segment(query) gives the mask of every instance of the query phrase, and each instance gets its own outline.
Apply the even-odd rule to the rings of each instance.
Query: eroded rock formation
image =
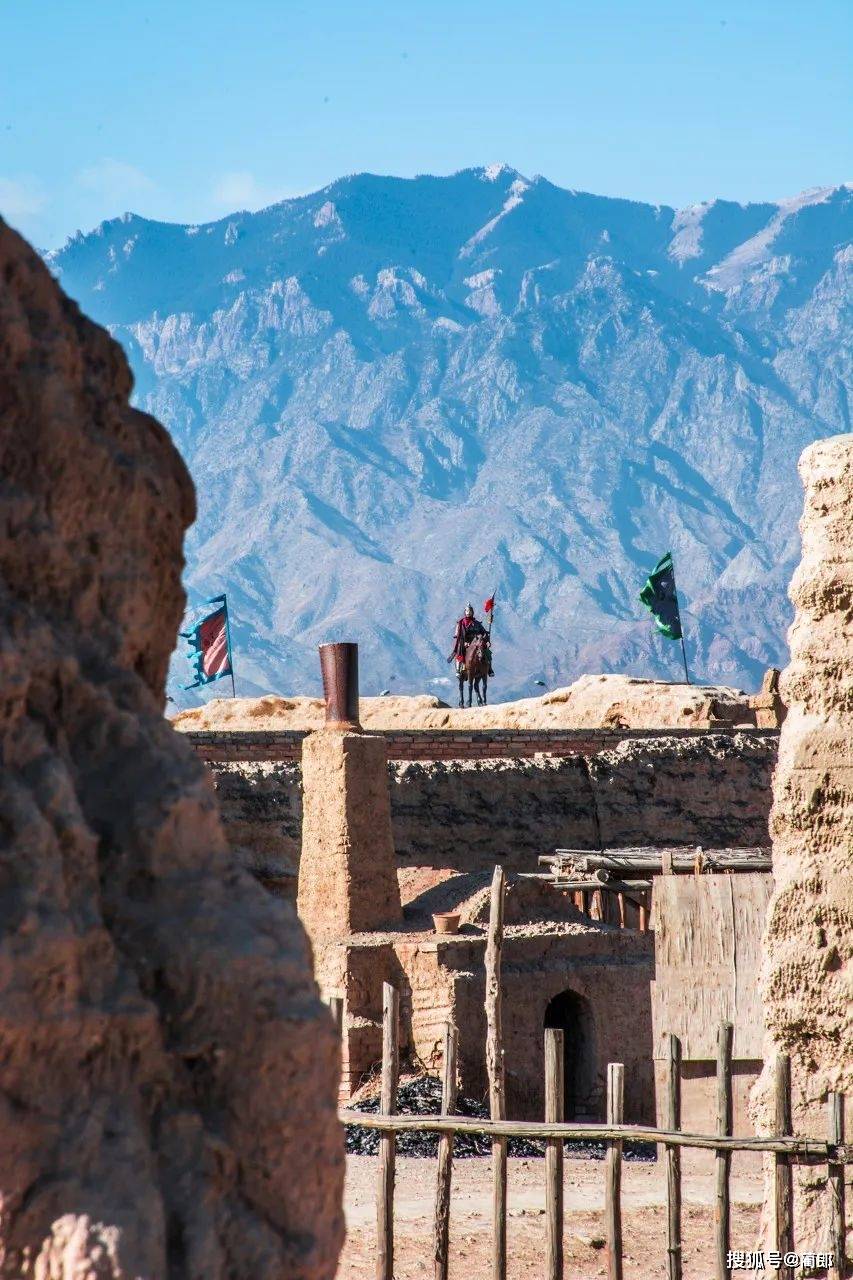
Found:
[[[805,508],[801,523],[802,559],[789,591],[797,611],[789,635],[791,661],[782,678],[781,691],[789,712],[782,727],[771,817],[775,888],[768,919],[763,986],[768,1037],[763,1098],[765,1123],[768,1117],[769,1064],[777,1051],[792,1055],[794,1132],[826,1136],[826,1091],[839,1090],[853,1096],[853,633],[850,622],[853,605],[853,434],[818,441],[803,453],[799,466],[805,489]],[[818,1171],[810,1170],[799,1179],[795,1219],[797,1244],[826,1247],[819,1194],[823,1182]]]
[[[131,378],[119,347],[70,303],[26,244],[0,222],[0,518],[0,746],[0,1133],[0,1274],[149,1280],[316,1280],[333,1275],[341,1236],[342,1146],[334,1109],[338,1049],[312,980],[306,940],[288,904],[277,901],[235,864],[225,844],[209,778],[189,747],[163,720],[164,679],[183,604],[180,582],[182,535],[195,514],[192,484],[164,429],[128,406]]]

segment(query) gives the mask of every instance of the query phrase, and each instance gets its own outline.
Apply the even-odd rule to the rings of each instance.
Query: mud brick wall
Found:
[[[507,1105],[510,1116],[527,1120],[544,1117],[544,1022],[549,1001],[569,989],[587,1004],[591,1020],[586,1035],[592,1090],[584,1109],[588,1117],[603,1119],[607,1062],[622,1061],[626,1068],[626,1118],[635,1123],[654,1123],[650,982],[654,969],[652,936],[604,928],[567,935],[509,936],[504,941],[502,969]],[[439,1069],[444,1021],[451,1016],[459,1029],[460,1088],[468,1096],[485,1097],[488,1089],[483,1047],[485,1040],[483,937],[414,943],[398,939],[393,945],[400,968],[405,1039],[422,1062]],[[577,1028],[568,1026],[565,1033],[577,1039]]]
[[[568,729],[526,730],[416,730],[368,731],[384,737],[388,760],[469,760],[515,758],[528,758],[541,753],[551,756],[594,755],[628,741],[640,743],[666,737],[685,742],[706,739],[712,731],[706,728],[666,729]],[[206,762],[216,764],[261,761],[300,761],[306,730],[278,730],[274,731],[191,731],[184,735]],[[778,739],[778,729],[728,730],[712,736],[728,736]]]
[[[395,851],[401,866],[430,865],[469,871],[489,870],[498,858],[511,870],[536,870],[536,858],[560,845],[592,848],[637,844],[768,844],[768,816],[778,734],[751,730],[734,733],[631,735],[595,755],[539,755],[529,758],[477,759],[432,761],[396,760],[388,763]],[[230,842],[252,868],[278,879],[287,897],[295,893],[301,834],[301,781],[297,760],[213,763],[223,819]]]

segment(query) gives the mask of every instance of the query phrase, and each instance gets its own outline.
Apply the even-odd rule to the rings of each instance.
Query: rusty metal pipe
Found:
[[[319,652],[325,702],[327,726],[360,730],[359,709],[358,644],[350,642],[335,642],[319,645]]]

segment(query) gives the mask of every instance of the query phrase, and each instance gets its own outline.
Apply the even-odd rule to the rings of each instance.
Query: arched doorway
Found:
[[[544,1024],[545,1028],[558,1028],[564,1031],[564,1112],[566,1120],[600,1120],[601,1092],[598,1077],[594,1019],[590,1002],[570,989],[555,995],[545,1010]]]

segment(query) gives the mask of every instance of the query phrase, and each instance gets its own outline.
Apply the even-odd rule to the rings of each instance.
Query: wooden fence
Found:
[[[475,1119],[452,1114],[456,1097],[457,1031],[450,1022],[445,1026],[441,1116],[396,1115],[396,1093],[399,1068],[399,993],[387,982],[383,988],[383,1048],[380,1114],[340,1109],[343,1123],[380,1132],[380,1154],[377,1193],[377,1280],[394,1280],[394,1235],[395,1133],[413,1130],[439,1134],[432,1247],[435,1280],[448,1280],[450,1197],[454,1134],[482,1134],[492,1139],[493,1210],[492,1280],[507,1278],[507,1141],[511,1136],[545,1141],[547,1280],[563,1280],[563,1146],[566,1141],[602,1141],[606,1144],[604,1216],[608,1280],[622,1280],[621,1176],[624,1141],[655,1143],[663,1150],[666,1172],[667,1237],[666,1280],[682,1280],[681,1148],[709,1149],[715,1151],[714,1251],[716,1280],[730,1280],[730,1158],[734,1151],[773,1153],[775,1160],[775,1249],[782,1255],[793,1253],[793,1164],[826,1164],[828,1234],[833,1261],[828,1271],[830,1280],[845,1280],[845,1165],[853,1161],[853,1151],[845,1145],[843,1094],[829,1094],[826,1140],[792,1136],[790,1060],[781,1054],[775,1060],[775,1132],[769,1136],[735,1137],[732,1133],[732,1023],[719,1027],[717,1061],[717,1118],[715,1134],[689,1134],[680,1130],[681,1046],[675,1035],[667,1038],[667,1070],[663,1101],[664,1128],[623,1123],[624,1067],[618,1062],[607,1066],[606,1124],[570,1124],[563,1121],[563,1030],[545,1029],[545,1122],[514,1121],[505,1118],[503,1050],[501,1032],[500,956],[503,932],[503,871],[497,867],[493,883],[486,959],[487,1067],[489,1073],[491,1120]],[[782,1263],[777,1271],[782,1280],[793,1280],[793,1268]]]

